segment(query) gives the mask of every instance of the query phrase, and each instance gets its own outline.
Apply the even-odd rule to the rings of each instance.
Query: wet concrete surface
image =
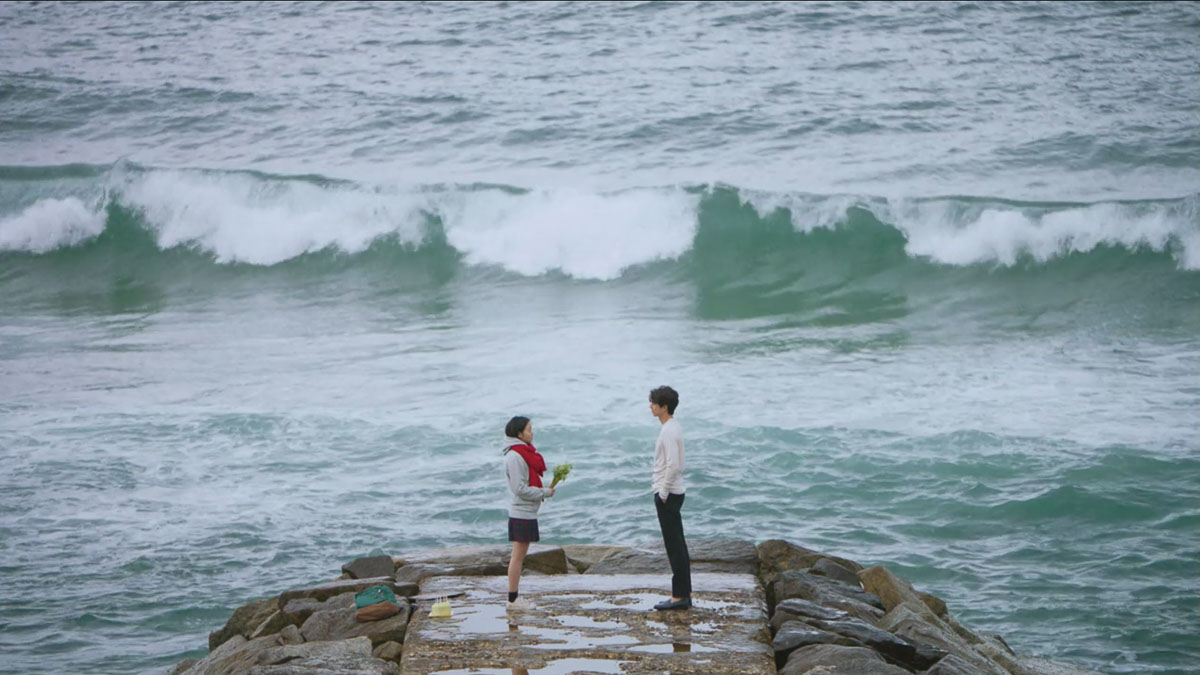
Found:
[[[694,573],[692,610],[656,612],[653,605],[669,596],[669,575],[566,575],[523,577],[520,594],[534,605],[526,610],[507,611],[507,580],[502,577],[432,577],[421,585],[422,596],[462,591],[464,595],[451,601],[452,617],[441,619],[429,617],[430,603],[420,603],[408,627],[401,672],[405,675],[473,673],[501,673],[505,675],[550,675],[560,673],[653,673],[755,675],[775,672],[763,592],[755,577],[747,574]]]

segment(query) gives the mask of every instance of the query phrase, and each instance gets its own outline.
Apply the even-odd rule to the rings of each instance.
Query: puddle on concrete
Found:
[[[551,594],[547,593],[545,594],[539,594],[537,597],[543,601],[552,600],[571,601],[579,599],[581,597],[587,597],[580,594]],[[527,595],[530,592],[525,591]]]
[[[654,604],[662,600],[662,596],[652,594],[634,593],[628,593],[597,598],[594,594],[562,595],[538,595],[536,599],[545,604],[568,604],[583,610],[620,610],[635,611],[652,609]]]
[[[670,577],[668,569],[665,574],[649,575],[542,575],[531,576],[523,582],[523,591],[530,593],[562,593],[579,592],[593,595],[598,593],[613,592],[621,593],[632,590],[666,593],[670,590]],[[715,593],[754,594],[758,592],[758,582],[752,574],[738,575],[714,573],[693,573],[693,583],[696,588]],[[431,577],[422,583],[423,594],[467,588],[486,589],[502,596],[506,590],[506,577]]]
[[[597,659],[564,659],[552,662],[544,668],[524,671],[529,675],[565,675],[578,672],[621,673],[621,666],[623,662],[617,661]],[[514,675],[524,675],[518,672]]]
[[[445,619],[430,619],[427,607],[419,607],[420,625],[411,635],[419,640],[411,655],[445,669],[439,675],[552,675],[574,673],[618,673],[660,663],[687,662],[689,672],[714,674],[745,665],[748,673],[761,665],[766,673],[771,660],[770,648],[763,644],[755,628],[764,621],[760,589],[755,585],[740,603],[738,591],[717,592],[698,597],[693,611],[657,612],[652,607],[666,597],[665,579],[636,577],[612,578],[583,575],[576,577],[530,577],[523,586],[534,607],[526,611],[508,612],[504,600],[505,578],[447,578],[423,584],[423,591],[434,592],[441,586],[466,590],[466,596],[451,601],[452,617]],[[495,668],[502,663],[542,666]],[[497,660],[483,654],[494,652],[507,657]],[[470,668],[468,662],[488,666]],[[478,658],[469,658],[479,646]]]
[[[485,634],[504,633],[511,630],[509,617],[505,606],[498,604],[471,604],[461,603],[456,607],[452,601],[451,616],[446,618],[436,618],[428,617],[425,630],[434,634],[437,638],[453,640],[473,639],[476,635]]]
[[[625,625],[623,623],[614,621],[602,621],[583,616],[570,615],[552,617],[562,625],[579,628],[585,628],[609,630],[624,629]]]
[[[529,626],[524,626],[520,629],[523,634],[531,634],[539,638],[539,644],[529,646],[539,649],[589,649],[604,645],[618,645],[637,644],[639,639],[626,635],[590,636],[577,631]]]
[[[668,595],[651,593],[632,593],[628,594],[623,594],[620,599],[625,601],[621,608],[632,609],[639,609],[648,611],[653,610],[654,606],[668,597]]]
[[[654,605],[665,599],[668,595],[655,593],[625,593],[614,597],[596,598],[577,605],[581,610],[610,610],[643,611],[648,612],[653,611]]]
[[[634,647],[630,647],[628,651],[656,653],[688,653],[717,652],[722,651],[718,649],[690,643],[675,642],[667,644],[657,644],[639,645]]]
[[[622,607],[627,606],[636,602],[637,602],[637,598],[625,596],[620,596],[610,601],[615,605]]]
[[[597,600],[578,605],[581,610],[611,610],[622,609],[623,607],[612,602],[600,600]]]
[[[695,617],[689,613],[685,612],[668,612],[664,613],[656,613],[645,619],[646,625],[651,627],[678,630],[682,629],[686,630],[692,626],[695,621]]]
[[[622,673],[621,666],[630,662],[602,659],[591,659],[575,658],[552,661],[542,668],[527,668],[517,667],[500,669],[490,668],[461,669],[438,671],[433,671],[441,675],[567,675],[571,673],[594,673],[617,674]]]
[[[740,609],[746,608],[744,603],[724,601],[714,600],[704,600],[704,601],[694,603],[696,607],[706,609],[720,610],[732,607]]]

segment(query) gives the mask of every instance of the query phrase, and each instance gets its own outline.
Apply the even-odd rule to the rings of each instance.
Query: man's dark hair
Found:
[[[507,437],[516,438],[526,427],[530,422],[529,418],[522,416],[514,416],[507,424],[505,428],[505,433]]]
[[[661,386],[650,391],[650,402],[666,407],[668,414],[673,415],[679,402],[679,395],[674,389],[668,386]]]

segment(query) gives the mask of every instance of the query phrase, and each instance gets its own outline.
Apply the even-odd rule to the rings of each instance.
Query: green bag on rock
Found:
[[[392,589],[383,585],[377,585],[364,589],[355,595],[355,601],[356,609],[360,609],[381,602],[390,602],[398,606],[397,598]]]

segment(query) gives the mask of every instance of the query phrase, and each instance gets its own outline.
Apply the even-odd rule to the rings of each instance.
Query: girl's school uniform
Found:
[[[541,477],[545,470],[545,463],[534,447],[514,438],[506,438],[506,443],[503,451],[506,477],[510,494],[508,509],[509,521],[508,525],[510,541],[523,542],[537,542],[540,538],[538,528],[537,515],[543,500],[550,496],[550,489],[541,485]]]

